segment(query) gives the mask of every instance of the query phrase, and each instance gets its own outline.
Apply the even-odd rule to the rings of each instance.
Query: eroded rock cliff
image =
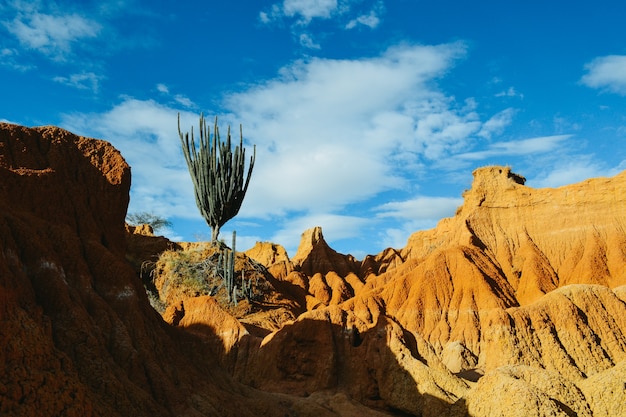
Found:
[[[129,197],[130,169],[118,151],[107,142],[81,137],[55,127],[30,128],[0,123],[0,415],[5,416],[181,416],[336,415],[332,406],[320,406],[314,400],[265,394],[237,383],[225,372],[201,340],[192,334],[166,324],[150,306],[140,279],[126,258],[124,219]],[[346,398],[336,398],[333,403],[336,409],[348,408],[358,410],[362,407]],[[333,400],[329,397],[318,402]]]
[[[372,415],[463,416],[626,415],[626,173],[554,189],[533,189],[507,167],[487,167],[474,171],[474,181],[455,217],[443,219],[435,229],[415,233],[403,249],[389,249],[360,261],[330,249],[318,227],[305,232],[298,253],[291,260],[280,245],[266,242],[236,256],[238,268],[263,275],[266,297],[241,313],[228,312],[211,296],[182,290],[169,293],[166,321],[150,306],[140,275],[143,261],[155,262],[161,253],[200,249],[198,245],[178,244],[124,227],[131,169],[108,142],[80,137],[55,127],[28,128],[0,123],[0,415],[85,416],[199,416],[248,415],[289,416]],[[146,283],[162,288],[158,277],[145,275]]]
[[[388,407],[417,415],[602,415],[608,409],[625,412],[622,400],[626,391],[598,375],[610,375],[626,382],[623,365],[626,360],[626,307],[623,296],[626,283],[626,172],[611,178],[599,178],[555,189],[534,189],[524,185],[525,179],[504,167],[489,167],[475,170],[473,187],[464,194],[464,203],[453,218],[443,219],[435,229],[415,233],[401,251],[390,250],[345,269],[345,260],[326,249],[316,250],[309,236],[322,236],[316,229],[304,234],[292,274],[300,274],[301,287],[319,302],[307,304],[312,310],[264,341],[259,351],[269,387],[292,380],[286,389],[312,391],[339,387],[365,403],[373,399],[368,393],[348,389],[362,382]],[[368,361],[373,342],[378,352],[387,350],[411,377],[398,387],[386,379],[375,383],[370,376],[393,369],[382,359]],[[330,359],[333,363],[328,372],[307,374],[297,367],[286,372],[285,354],[279,347],[291,344],[299,356],[296,363],[308,363],[309,369],[324,370]],[[381,334],[381,323],[395,323],[402,333],[387,332],[385,342],[377,346],[371,333]],[[369,378],[346,366],[355,357],[368,371]],[[358,346],[337,341],[360,334]],[[403,352],[391,348],[393,339],[408,349]],[[591,379],[606,384],[605,391],[593,385]],[[395,386],[394,395],[379,386]],[[436,404],[424,405],[424,399],[437,399]],[[309,262],[305,271],[300,267],[304,258]],[[341,368],[340,376],[327,373]],[[363,284],[350,286],[356,279]]]

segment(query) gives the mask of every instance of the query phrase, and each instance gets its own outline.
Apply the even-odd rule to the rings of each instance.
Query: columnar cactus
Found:
[[[230,125],[228,129],[226,142],[221,142],[216,117],[212,139],[206,124],[203,114],[200,115],[200,135],[198,149],[194,141],[194,132],[183,134],[180,129],[180,113],[178,119],[178,130],[184,154],[194,186],[196,203],[201,213],[212,230],[211,242],[216,242],[218,238],[220,229],[226,222],[234,217],[239,211],[249,184],[256,156],[256,146],[250,159],[247,175],[245,175],[245,150],[243,146],[242,128],[240,124],[240,144],[233,150],[231,144]]]

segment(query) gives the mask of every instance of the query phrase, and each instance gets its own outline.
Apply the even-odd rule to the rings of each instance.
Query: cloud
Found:
[[[497,142],[490,145],[485,150],[462,153],[455,155],[455,159],[462,160],[470,160],[475,161],[484,160],[495,157],[508,156],[523,156],[537,154],[544,154],[552,151],[558,148],[562,142],[570,138],[573,135],[557,135],[551,136],[538,137],[514,141],[509,141]]]
[[[463,203],[462,198],[441,197],[423,196],[419,196],[406,201],[389,202],[378,206],[374,209],[378,212],[377,217],[383,218],[390,217],[397,219],[409,220],[413,221],[436,220],[453,215],[457,207]]]
[[[405,201],[396,201],[385,203],[374,208],[377,219],[392,219],[391,226],[380,229],[379,238],[384,246],[397,248],[404,247],[409,236],[416,231],[433,228],[442,218],[454,216],[457,208],[463,203],[463,198],[423,196],[418,196]]]
[[[385,8],[382,1],[378,1],[374,6],[368,13],[360,15],[355,18],[350,20],[345,26],[346,29],[353,29],[360,25],[374,29],[379,26],[381,22],[380,15],[384,12]]]
[[[41,1],[12,0],[0,5],[0,37],[3,41],[3,56],[0,56],[0,64],[19,70],[31,69],[35,68],[34,64],[26,64],[22,62],[37,62],[39,67],[43,67],[37,56],[42,55],[56,64],[71,65],[76,73],[100,71],[105,67],[104,60],[113,53],[123,49],[152,47],[156,45],[150,30],[146,30],[146,18],[162,22],[163,17],[155,14],[145,7],[141,8],[132,1],[107,0],[96,2]],[[121,19],[132,20],[138,24],[119,26]],[[12,52],[11,57],[6,60],[8,51]],[[149,22],[150,26],[154,28],[155,23]]]
[[[314,18],[327,19],[331,17],[333,13],[337,10],[338,6],[337,0],[283,0],[283,2],[275,4],[272,6],[269,12],[260,12],[260,20],[265,23],[284,18],[295,18],[300,25],[308,25]]]
[[[599,57],[585,65],[586,74],[581,78],[581,83],[589,87],[622,95],[626,95],[626,56],[622,55],[608,55],[610,56]]]
[[[299,16],[307,22],[314,18],[328,18],[338,8],[337,0],[284,0],[282,10],[285,15],[289,17]]]
[[[99,82],[104,78],[92,72],[82,72],[84,73],[73,74],[68,77],[58,76],[53,78],[54,81],[63,84],[79,89],[85,89],[90,90],[95,93],[97,93],[99,89]]]
[[[176,103],[186,108],[192,109],[198,106],[188,97],[184,95],[180,94],[176,94],[172,95],[168,86],[162,83],[156,84],[156,90],[160,93],[172,99],[174,103]]]
[[[527,181],[527,185],[538,188],[545,187],[558,187],[575,183],[591,178],[605,176],[612,176],[619,172],[619,168],[613,169],[607,168],[593,161],[591,155],[580,155],[578,156],[573,156],[565,160],[561,160],[555,163],[549,170],[545,170],[535,177]]]
[[[521,99],[525,98],[523,94],[518,92],[515,88],[511,86],[511,87],[494,95],[497,97],[518,97]],[[496,81],[493,82],[497,82],[497,79]]]
[[[516,110],[505,109],[485,119],[477,111],[479,105],[472,97],[460,102],[440,88],[438,83],[467,52],[463,42],[431,46],[404,44],[394,46],[376,55],[357,59],[333,59],[313,58],[298,60],[283,67],[275,77],[224,95],[221,102],[220,127],[243,125],[244,144],[249,152],[255,144],[257,157],[249,189],[235,225],[243,221],[251,232],[238,234],[245,241],[252,241],[259,234],[295,251],[302,230],[320,225],[330,243],[365,234],[394,248],[418,228],[432,227],[441,216],[454,212],[460,201],[454,198],[420,196],[407,198],[425,178],[424,173],[444,163],[453,171],[469,161],[480,161],[496,156],[514,156],[546,153],[556,149],[569,135],[539,137],[518,141],[483,144],[484,139],[500,133],[510,122]],[[62,126],[80,134],[107,139],[120,150],[134,170],[130,211],[150,211],[167,218],[180,218],[203,223],[196,207],[190,178],[180,149],[176,116],[182,105],[166,84],[157,84],[156,89],[162,102],[125,97],[105,113],[65,114]],[[181,129],[187,131],[198,123],[197,114],[181,110]],[[385,191],[400,197],[396,201],[381,205],[379,200]],[[353,214],[353,207],[358,207],[358,215]]]
[[[69,14],[47,14],[34,11],[30,14],[19,13],[13,20],[2,22],[8,32],[15,36],[22,45],[57,59],[61,59],[71,51],[72,45],[86,38],[95,38],[101,29],[101,25],[95,21],[75,13]]]
[[[360,25],[368,27],[372,29],[376,28],[380,24],[380,19],[375,11],[371,11],[368,15],[362,15],[356,18],[351,20],[346,24],[345,29],[352,29]]]
[[[157,91],[164,94],[169,94],[169,89],[165,84],[159,83],[156,87]]]
[[[197,107],[195,103],[192,100],[185,96],[180,94],[177,94],[173,97],[176,102],[184,107],[189,108],[193,108]]]
[[[288,212],[334,210],[371,197],[384,190],[400,187],[405,183],[404,171],[413,167],[415,162],[402,160],[408,156],[431,153],[436,157],[480,127],[475,115],[463,115],[464,110],[450,109],[451,99],[437,91],[429,82],[446,72],[454,60],[464,55],[462,43],[436,46],[401,46],[389,49],[378,57],[350,60],[314,59],[296,62],[282,69],[279,77],[226,97],[224,105],[234,119],[244,122],[244,136],[257,146],[257,162],[248,197],[250,203],[241,210],[249,215],[262,216],[280,215]]]
[[[312,36],[312,35],[305,33],[301,33],[299,36],[300,45],[308,49],[321,49],[321,45],[319,43],[315,42]]]
[[[321,49],[321,46],[306,29],[316,21],[326,21],[340,29],[350,30],[360,26],[364,26],[374,30],[380,23],[380,16],[384,11],[384,4],[378,0],[369,11],[364,13],[354,10],[359,1],[351,0],[283,0],[282,2],[276,3],[269,8],[259,13],[259,21],[266,25],[287,22],[293,37],[306,49]],[[318,30],[317,35],[326,36],[331,29],[326,25],[326,32]]]
[[[26,64],[18,63],[19,52],[15,49],[11,48],[4,48],[0,50],[0,65],[19,71],[24,72],[29,70],[34,69],[34,66]]]
[[[509,108],[500,112],[493,116],[483,124],[480,130],[477,135],[485,138],[490,139],[493,135],[497,135],[502,133],[506,127],[510,125],[517,110]]]

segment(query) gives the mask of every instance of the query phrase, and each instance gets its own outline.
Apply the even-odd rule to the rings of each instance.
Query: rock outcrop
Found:
[[[524,178],[503,167],[480,168],[455,217],[443,219],[435,229],[415,233],[403,249],[389,249],[360,261],[330,249],[318,227],[305,232],[297,254],[290,260],[281,246],[266,242],[236,256],[239,269],[251,268],[266,280],[258,280],[269,294],[241,314],[225,310],[214,297],[176,290],[162,318],[150,305],[140,275],[143,261],[155,261],[161,252],[199,250],[199,245],[176,244],[124,226],[131,172],[121,155],[107,142],[81,137],[55,127],[28,128],[0,123],[0,414],[10,416],[34,415],[49,416],[253,416],[380,416],[385,415],[448,416],[614,416],[625,414],[626,341],[626,173],[553,189],[527,188]]]
[[[600,284],[613,288],[626,284],[626,231],[626,171],[612,178],[597,178],[558,188],[534,189],[526,186],[507,167],[489,167],[475,170],[473,187],[464,194],[464,203],[455,217],[442,220],[435,230],[414,233],[402,253],[405,259],[421,259],[436,249],[454,246],[476,247],[489,256],[490,260],[501,268],[501,274],[510,284],[519,303],[528,304],[560,286],[578,283]]]
[[[626,361],[626,306],[624,302],[626,263],[626,172],[612,178],[598,178],[556,189],[533,189],[524,185],[525,179],[504,166],[476,169],[474,183],[454,217],[442,220],[435,229],[415,233],[402,251],[387,250],[379,255],[375,264],[369,256],[361,264],[345,269],[345,261],[321,244],[321,231],[313,229],[305,233],[290,279],[317,301],[296,322],[265,338],[258,353],[258,372],[268,376],[263,385],[265,389],[308,392],[326,389],[341,389],[365,404],[371,402],[370,391],[386,407],[417,415],[602,415],[607,410],[622,410],[616,391],[624,395],[624,386],[616,388],[605,374],[626,381],[623,365]],[[393,370],[381,357],[369,362],[368,350],[387,351],[408,373],[415,384],[399,384],[392,395],[348,365],[356,356],[372,376]],[[345,294],[348,276],[355,273],[362,286],[350,296],[334,298],[335,294]],[[290,346],[289,352],[299,351],[290,368],[284,347]],[[495,389],[510,393],[511,401],[492,396]],[[385,343],[375,344],[372,333],[387,335]],[[384,331],[385,323],[394,323],[400,332]],[[393,339],[406,348],[404,353],[391,348]],[[350,391],[359,381],[370,390]],[[424,398],[437,399],[436,404],[424,405]],[[589,381],[607,384],[604,391]],[[340,342],[343,338],[354,341],[356,333],[360,342]],[[310,261],[305,271],[301,267],[303,259]]]
[[[203,342],[194,335],[166,324],[150,306],[140,279],[124,257],[126,252],[124,219],[129,197],[130,169],[118,151],[107,142],[77,136],[56,127],[27,128],[0,122],[0,415],[5,416],[182,416],[335,415],[332,407],[317,405],[331,399],[321,396],[314,400],[264,394],[236,383],[220,366]],[[358,410],[363,407],[348,400],[335,399],[336,409],[353,407]]]

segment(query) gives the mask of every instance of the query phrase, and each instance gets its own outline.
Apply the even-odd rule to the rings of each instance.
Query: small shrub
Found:
[[[126,218],[126,222],[131,225],[136,226],[147,224],[151,226],[153,231],[156,231],[165,227],[172,227],[172,222],[160,216],[147,212],[140,212],[138,213],[129,213]]]
[[[224,308],[230,311],[245,308],[251,303],[262,301],[266,295],[270,293],[272,288],[266,278],[268,273],[264,267],[240,253],[235,257],[234,268],[234,292],[238,301],[249,301],[243,306],[233,302],[233,298],[225,283],[224,274],[224,249],[221,244],[199,246],[194,248],[176,251],[172,250],[163,252],[154,266],[153,275],[154,287],[159,295],[158,299],[166,305],[175,303],[184,298],[211,295]]]

